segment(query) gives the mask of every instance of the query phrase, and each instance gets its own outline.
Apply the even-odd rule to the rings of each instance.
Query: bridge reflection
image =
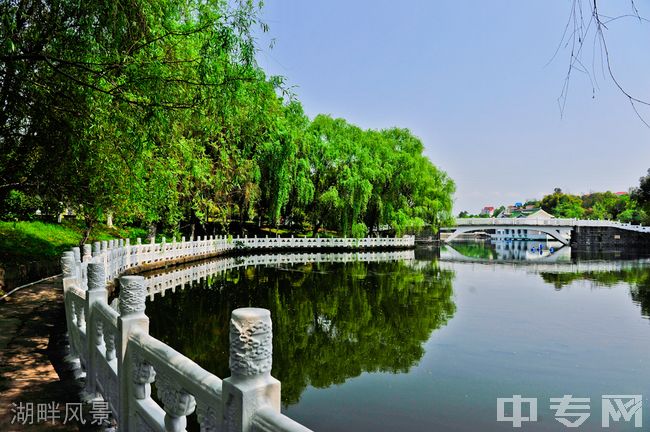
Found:
[[[622,257],[615,257],[600,255],[591,255],[575,251],[570,247],[561,245],[556,242],[542,242],[543,248],[539,249],[540,242],[514,241],[510,242],[458,243],[452,246],[448,244],[440,247],[440,262],[464,262],[482,264],[513,266],[524,266],[528,269],[536,272],[569,273],[614,272],[641,267],[650,266],[650,257],[626,259]],[[552,246],[554,248],[553,252],[549,251]]]

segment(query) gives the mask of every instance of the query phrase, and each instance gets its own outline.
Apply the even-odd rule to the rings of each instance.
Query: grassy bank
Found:
[[[32,222],[6,222],[0,221],[0,261],[9,262],[18,262],[26,260],[40,260],[55,259],[64,251],[74,246],[78,246],[83,238],[84,230],[83,225],[75,221],[66,221],[60,224],[36,221]],[[103,226],[97,226],[91,233],[89,241],[96,241],[107,240],[119,237],[126,238],[145,237],[147,232],[138,228],[119,228]]]

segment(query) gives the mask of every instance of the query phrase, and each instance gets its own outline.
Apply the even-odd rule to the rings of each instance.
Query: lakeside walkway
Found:
[[[70,372],[65,369],[63,358],[65,351],[65,333],[66,329],[61,276],[47,281],[37,283],[20,290],[0,302],[0,431],[37,431],[41,430],[74,431],[81,430],[76,422],[63,424],[67,403],[79,403],[78,393],[79,389]],[[60,417],[53,425],[51,420],[38,422],[37,404],[57,404]],[[33,404],[33,421],[11,424],[14,417],[13,404]]]

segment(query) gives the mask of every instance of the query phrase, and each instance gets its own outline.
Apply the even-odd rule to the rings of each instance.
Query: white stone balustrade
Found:
[[[607,220],[587,220],[563,218],[543,219],[515,218],[457,218],[455,226],[459,227],[472,226],[530,226],[553,227],[612,227],[630,231],[643,232],[650,232],[650,227],[646,227],[642,225],[634,225],[617,221]]]
[[[107,402],[120,431],[185,431],[186,417],[196,411],[202,431],[247,432],[251,431],[268,432],[278,431],[303,432],[308,429],[280,413],[280,383],[270,375],[272,342],[270,313],[265,309],[246,308],[233,311],[231,323],[231,377],[224,380],[214,376],[180,353],[148,334],[149,320],[145,313],[146,298],[216,272],[244,265],[279,264],[324,261],[375,261],[413,258],[413,250],[387,252],[367,251],[371,249],[406,249],[414,247],[414,237],[350,239],[346,238],[284,238],[210,237],[193,241],[144,243],[139,240],[132,246],[128,240],[96,242],[64,253],[61,259],[63,274],[64,299],[70,350],[66,359],[73,367],[77,378],[86,378],[82,398],[87,401],[102,400]],[[216,260],[149,277],[123,275],[124,272],[217,256],[234,251],[247,252],[265,250],[317,249],[360,250],[352,253],[330,254],[313,251],[282,256],[260,255]],[[107,283],[117,280],[119,287],[119,301],[108,304]],[[161,407],[151,398],[151,385],[155,382]]]
[[[131,269],[152,264],[175,262],[179,260],[196,260],[235,251],[269,250],[324,249],[346,250],[412,248],[416,245],[414,236],[406,236],[399,238],[307,238],[299,237],[253,237],[211,236],[208,238],[177,242],[173,238],[172,242],[150,243],[141,243],[140,238],[135,245],[131,245],[128,239],[121,245],[116,241],[96,243],[92,245],[93,257],[102,255],[105,266],[105,274],[107,282],[114,281],[118,276]]]

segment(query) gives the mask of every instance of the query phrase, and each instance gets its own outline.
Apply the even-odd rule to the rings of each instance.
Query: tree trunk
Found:
[[[92,219],[86,218],[85,221],[86,227],[84,231],[84,234],[79,246],[81,247],[83,245],[87,242],[90,236],[92,230],[96,222]]]
[[[151,222],[148,227],[147,242],[149,242],[153,239],[155,239],[157,232],[157,227],[155,223],[153,222]]]
[[[312,233],[312,237],[316,237],[321,226],[321,222],[319,219],[314,226],[313,229]]]

